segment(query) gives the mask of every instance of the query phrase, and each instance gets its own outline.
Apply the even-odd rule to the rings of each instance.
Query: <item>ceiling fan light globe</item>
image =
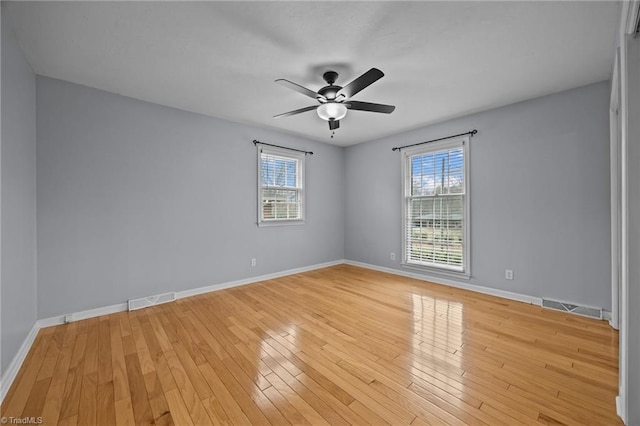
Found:
[[[318,116],[324,120],[328,121],[333,120],[339,120],[345,117],[347,112],[347,107],[340,103],[331,102],[320,105],[317,109]]]

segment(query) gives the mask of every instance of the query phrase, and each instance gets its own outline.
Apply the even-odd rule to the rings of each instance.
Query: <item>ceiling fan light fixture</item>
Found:
[[[328,121],[333,120],[340,120],[345,117],[347,112],[347,108],[344,104],[333,102],[329,102],[321,105],[317,108],[317,112],[318,116],[324,120]]]

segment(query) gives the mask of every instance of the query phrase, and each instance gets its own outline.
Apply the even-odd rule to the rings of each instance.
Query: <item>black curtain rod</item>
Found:
[[[467,135],[471,135],[472,137],[478,132],[475,128],[474,130],[459,134],[441,138],[436,139],[427,141],[399,147],[396,147],[392,148],[392,151],[400,150],[406,148],[415,146],[429,143],[443,140],[452,138]]]
[[[258,144],[270,146],[280,148],[294,151],[303,153],[306,155],[313,155],[313,152],[309,151],[307,151],[291,148],[278,145],[271,144],[262,142],[257,140],[253,140],[253,144],[256,145]]]

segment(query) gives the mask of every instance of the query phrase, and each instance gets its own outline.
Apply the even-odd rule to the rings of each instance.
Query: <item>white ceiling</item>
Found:
[[[342,146],[363,142],[462,115],[608,79],[612,65],[619,6],[618,2],[479,2],[14,2],[3,2],[3,13],[8,13],[21,46],[36,73],[190,111],[279,130]],[[387,75],[355,96],[355,100],[397,105],[392,115],[350,111],[332,140],[328,125],[313,112],[274,120],[272,115],[315,104],[313,100],[274,83],[274,79],[285,78],[315,90],[323,86],[322,73],[330,68],[341,73],[337,84],[344,85],[373,66],[379,68]]]

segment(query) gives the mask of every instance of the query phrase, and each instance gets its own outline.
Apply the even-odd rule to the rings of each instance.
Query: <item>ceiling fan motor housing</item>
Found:
[[[343,87],[339,86],[333,85],[329,85],[319,89],[317,93],[322,96],[327,100],[333,100],[336,98],[337,92]]]

